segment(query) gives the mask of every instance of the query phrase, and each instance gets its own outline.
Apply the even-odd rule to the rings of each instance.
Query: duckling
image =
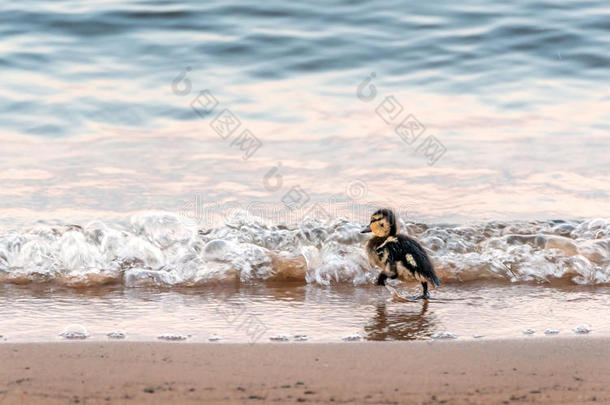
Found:
[[[414,299],[429,299],[430,295],[428,291],[428,280],[437,286],[441,285],[428,256],[423,247],[415,240],[404,235],[398,234],[398,226],[394,212],[389,209],[378,209],[371,217],[369,225],[362,229],[361,233],[373,232],[374,236],[366,243],[366,250],[371,264],[380,267],[382,270],[377,279],[377,285],[386,286],[387,278],[394,279],[398,278],[403,281],[414,279],[422,283],[423,294]],[[397,294],[393,289],[389,289],[396,298]],[[404,300],[408,300],[398,296]]]

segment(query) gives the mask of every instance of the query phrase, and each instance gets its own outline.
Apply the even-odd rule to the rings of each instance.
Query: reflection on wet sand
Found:
[[[412,305],[393,305],[389,307],[385,302],[381,303],[376,306],[374,317],[364,326],[366,340],[384,341],[393,340],[419,340],[427,338],[434,333],[435,322],[434,321],[434,315],[428,312],[429,305],[428,301],[424,300]]]

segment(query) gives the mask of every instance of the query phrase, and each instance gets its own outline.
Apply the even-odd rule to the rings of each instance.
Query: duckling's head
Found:
[[[395,215],[391,209],[379,209],[372,215],[370,221],[369,225],[362,229],[361,233],[373,232],[376,236],[381,237],[395,236],[398,232],[398,228]]]

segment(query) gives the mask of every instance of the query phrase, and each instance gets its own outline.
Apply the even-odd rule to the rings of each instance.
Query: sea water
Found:
[[[545,338],[547,328],[569,336],[585,324],[593,335],[607,333],[610,273],[609,91],[610,8],[602,1],[544,0],[503,4],[481,0],[433,3],[382,1],[367,3],[342,0],[328,2],[116,1],[60,1],[4,2],[0,9],[0,334],[9,340],[54,340],[72,324],[86,329],[88,339],[104,339],[118,330],[128,339],[154,340],[159,336],[181,336],[186,341],[267,341],[276,336],[307,336],[307,342],[338,341],[349,335],[371,340],[427,339],[448,332],[459,339],[521,336],[526,328]],[[442,282],[428,303],[394,303],[386,291],[373,285],[377,270],[370,267],[362,249],[367,237],[357,232],[380,206],[392,207],[401,219],[401,231],[419,240],[430,254]],[[418,285],[395,284],[405,294],[418,294]]]

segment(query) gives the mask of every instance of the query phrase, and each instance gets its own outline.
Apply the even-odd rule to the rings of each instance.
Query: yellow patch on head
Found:
[[[370,227],[373,233],[377,236],[381,237],[385,237],[389,235],[390,233],[390,224],[387,218],[382,217],[381,219],[377,220],[372,220],[371,224],[370,222]]]

